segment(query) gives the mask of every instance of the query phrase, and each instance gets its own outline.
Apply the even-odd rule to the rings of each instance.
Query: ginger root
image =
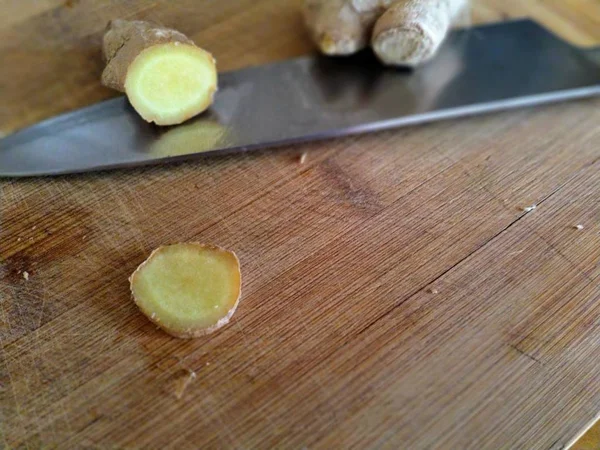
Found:
[[[328,55],[345,55],[355,53],[368,45],[370,32],[379,14],[383,11],[379,6],[361,8],[357,3],[366,3],[352,0],[305,0],[303,12],[306,25],[313,40],[321,52]],[[370,3],[380,3],[376,1]]]
[[[212,104],[214,95],[217,89],[217,73],[215,61],[211,54],[197,46],[183,34],[175,30],[161,27],[142,21],[113,20],[109,23],[103,39],[103,54],[107,63],[102,75],[102,83],[106,86],[125,93],[135,110],[147,121],[162,125],[173,125],[178,124],[204,111]]]
[[[370,44],[378,58],[386,65],[416,66],[432,58],[445,38],[450,27],[462,19],[469,6],[469,0],[304,0],[304,18],[311,36],[321,52],[330,55],[347,55],[363,49]]]
[[[153,322],[168,333],[176,337],[185,338],[196,337],[213,332],[228,323],[238,304],[241,292],[241,277],[239,261],[235,253],[216,246],[193,243],[181,243],[160,247],[152,252],[148,259],[139,266],[130,278],[130,285],[133,298],[140,310]]]

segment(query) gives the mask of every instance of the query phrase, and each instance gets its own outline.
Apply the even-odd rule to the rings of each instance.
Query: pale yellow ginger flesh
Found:
[[[193,243],[179,243],[158,248],[150,256],[130,277],[131,289],[134,301],[142,312],[153,322],[169,334],[183,338],[197,337],[214,331],[228,323],[236,309],[241,292],[241,277],[239,261],[235,253],[216,246]]]
[[[146,121],[162,125],[178,124],[206,110],[212,102],[217,86],[217,73],[211,54],[195,46],[175,42],[152,46],[141,52],[132,63],[127,73],[125,84],[125,91],[131,104]]]
[[[102,76],[102,82],[105,86],[125,93],[133,107],[145,120],[161,125],[176,125],[204,111],[212,104],[214,95],[217,89],[217,71],[215,61],[211,54],[199,47],[190,39],[179,31],[144,21],[118,20],[110,21],[103,38],[103,54],[106,64]]]

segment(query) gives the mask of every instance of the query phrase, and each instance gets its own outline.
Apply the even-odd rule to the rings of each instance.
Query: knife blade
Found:
[[[600,94],[600,49],[585,50],[569,45],[533,21],[519,20],[511,22],[480,26],[452,32],[434,59],[416,70],[383,68],[368,51],[346,59],[309,56],[220,74],[220,89],[210,111],[180,126],[165,128],[144,122],[129,105],[124,96],[53,118],[0,139],[0,177],[13,177],[53,175],[138,166],[184,160],[203,155],[216,155],[380,130],[450,118],[578,98]]]

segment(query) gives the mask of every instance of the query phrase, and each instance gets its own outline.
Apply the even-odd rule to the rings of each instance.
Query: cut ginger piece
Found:
[[[211,56],[201,48],[176,42],[152,46],[141,52],[130,66],[125,83],[125,92],[134,109],[147,121],[162,125],[179,124],[207,109],[211,105],[217,82],[216,70]]]
[[[107,86],[125,93],[134,109],[147,121],[162,125],[173,125],[181,123],[206,110],[212,103],[217,87],[217,71],[215,61],[211,54],[195,45],[189,38],[175,30],[161,27],[142,21],[112,20],[109,25],[103,39],[103,53],[107,63],[102,76],[102,83]]]
[[[133,299],[141,311],[153,322],[169,334],[182,338],[196,337],[210,333],[227,324],[234,313],[239,301],[241,290],[241,277],[239,261],[235,253],[216,246],[197,243],[181,243],[160,247],[152,252],[148,259],[139,266],[130,278],[130,282]]]

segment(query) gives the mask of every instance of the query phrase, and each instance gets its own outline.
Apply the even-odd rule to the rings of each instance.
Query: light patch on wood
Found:
[[[194,371],[187,369],[179,372],[175,377],[172,383],[173,389],[174,394],[177,399],[181,399],[183,396],[185,391],[191,382],[196,379],[197,375]]]
[[[29,273],[26,271],[24,271],[23,273],[23,277],[27,282],[29,279]]]
[[[306,162],[307,156],[307,152],[303,152],[300,156],[299,158],[299,162],[300,164],[304,164]]]
[[[578,230],[581,230],[585,227],[581,224],[578,224],[573,227]]]
[[[537,207],[537,205],[533,204],[533,205],[522,208],[523,211],[526,212],[530,212],[536,209]]]

